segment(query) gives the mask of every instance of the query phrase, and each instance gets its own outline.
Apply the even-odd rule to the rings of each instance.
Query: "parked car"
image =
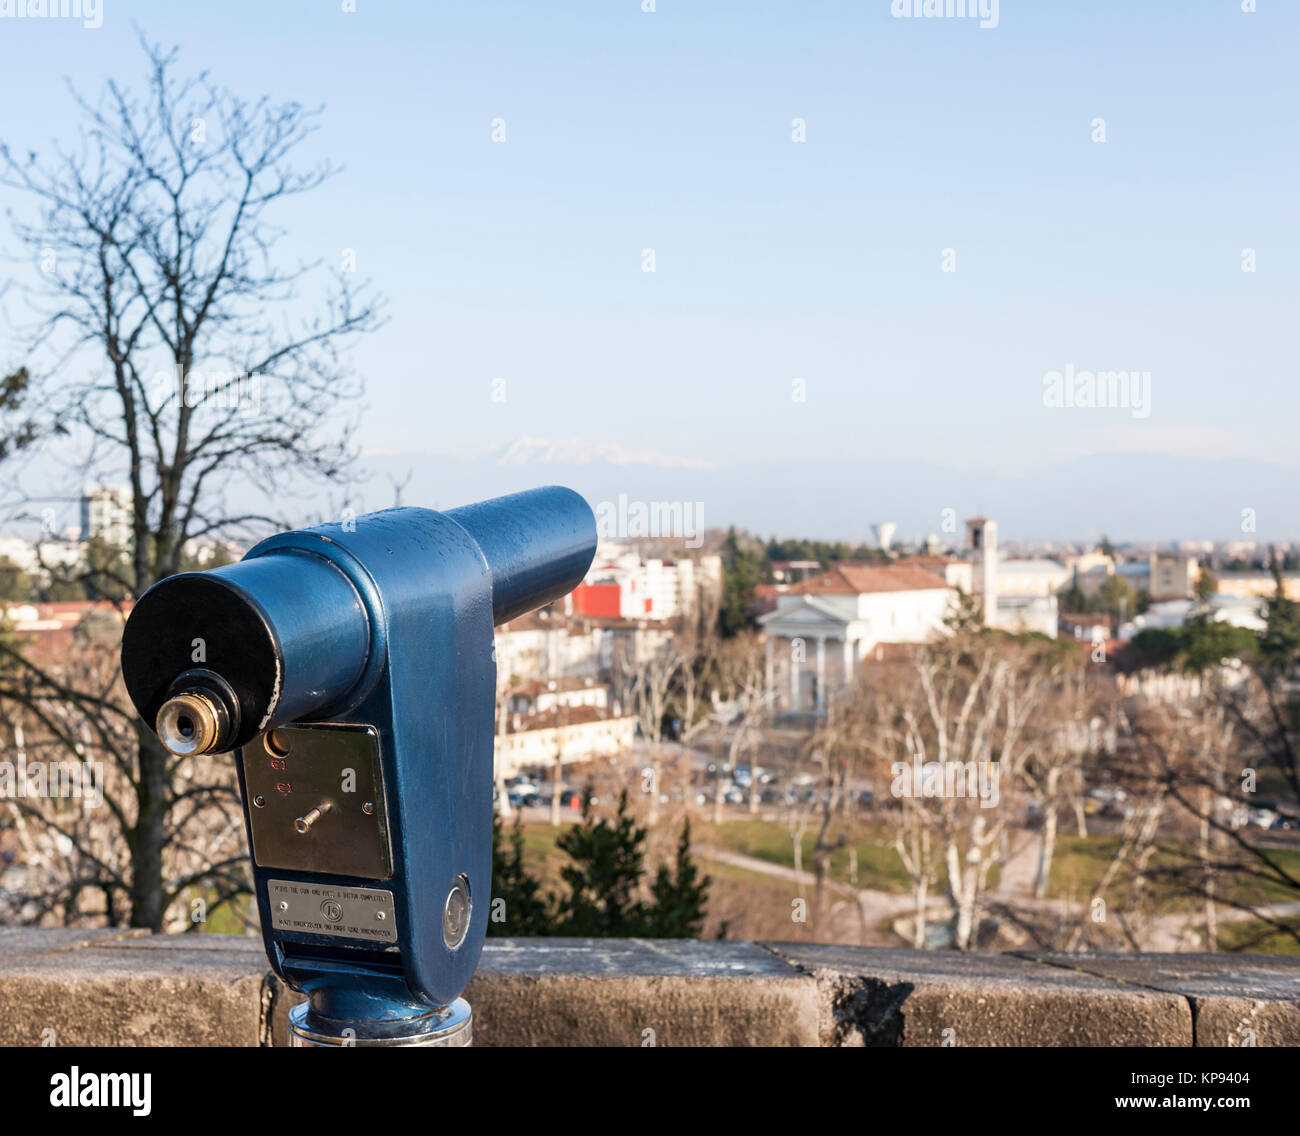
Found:
[[[1268,808],[1255,807],[1248,810],[1248,820],[1254,826],[1266,829],[1274,827],[1280,818],[1280,814]]]

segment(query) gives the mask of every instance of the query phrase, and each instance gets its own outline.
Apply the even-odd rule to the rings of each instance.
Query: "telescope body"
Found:
[[[490,909],[496,626],[560,597],[581,581],[594,555],[597,534],[591,509],[578,494],[553,486],[443,512],[398,508],[270,537],[235,565],[165,578],[139,599],[124,632],[122,656],[125,685],[139,713],[175,754],[236,751],[261,925],[271,966],[290,986],[309,994],[308,1032],[326,1038],[344,1035],[360,1021],[378,1039],[412,1033],[412,1021],[442,1021],[476,969]]]

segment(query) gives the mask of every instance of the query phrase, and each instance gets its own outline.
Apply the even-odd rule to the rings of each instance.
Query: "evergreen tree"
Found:
[[[1099,592],[1100,609],[1120,620],[1132,619],[1137,611],[1136,595],[1130,582],[1118,573],[1108,577],[1103,583]]]
[[[747,628],[754,626],[752,607],[756,588],[763,582],[768,570],[768,564],[762,549],[754,546],[753,542],[739,535],[734,527],[729,530],[721,550],[724,575],[723,590],[719,612],[719,629],[724,636],[730,637]]]
[[[1179,629],[1169,628],[1148,628],[1141,631],[1130,640],[1125,650],[1134,667],[1141,668],[1166,666],[1172,664],[1178,657],[1183,647],[1183,639]]]
[[[1198,673],[1204,673],[1219,667],[1229,658],[1251,655],[1257,646],[1257,638],[1250,630],[1214,619],[1208,613],[1202,612],[1189,619],[1181,630],[1181,652],[1185,669]]]
[[[674,875],[664,865],[659,868],[652,890],[653,902],[648,912],[646,935],[658,938],[687,938],[697,936],[703,924],[707,894],[711,881],[708,875],[698,879],[698,870],[690,853],[690,822],[686,820],[677,847]]]
[[[1200,569],[1194,588],[1194,593],[1198,602],[1203,605],[1208,605],[1210,599],[1218,590],[1218,581],[1207,565],[1203,565]]]
[[[1262,613],[1267,625],[1260,637],[1259,646],[1265,681],[1287,680],[1300,662],[1300,605],[1287,597],[1281,567],[1275,560],[1272,569],[1275,588],[1273,597],[1265,603]]]
[[[1061,611],[1068,613],[1076,613],[1080,614],[1090,612],[1089,600],[1076,580],[1061,591],[1058,596]]]
[[[555,934],[606,937],[633,936],[644,934],[644,908],[635,894],[643,873],[645,829],[637,825],[627,811],[627,791],[621,793],[614,823],[593,819],[589,790],[584,794],[581,821],[557,838],[557,847],[568,854],[572,862],[561,869],[561,878],[569,886],[569,895],[559,902]]]
[[[643,901],[645,830],[628,814],[626,790],[621,795],[614,819],[594,818],[590,789],[584,795],[581,821],[559,837],[555,845],[570,858],[560,873],[568,893],[543,895],[539,881],[530,875],[523,863],[523,835],[518,819],[507,836],[498,818],[494,817],[492,908],[487,934],[505,936],[538,935],[597,937],[638,937],[685,938],[697,935],[703,923],[710,877],[701,877],[690,851],[690,827],[687,821],[679,838],[673,870],[662,865],[650,887],[650,902]]]
[[[950,606],[943,621],[946,631],[953,636],[984,634],[987,629],[984,623],[982,599],[977,595],[958,589],[956,598]]]

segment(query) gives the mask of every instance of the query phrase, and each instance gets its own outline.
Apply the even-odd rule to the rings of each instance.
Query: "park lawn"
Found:
[[[542,883],[544,889],[553,889],[561,885],[560,868],[569,862],[568,856],[556,847],[557,838],[573,826],[573,821],[563,821],[555,827],[548,822],[527,823],[522,826],[523,838],[523,860],[526,870]],[[513,820],[504,825],[504,832],[507,836],[512,829]]]
[[[792,836],[783,822],[751,817],[725,819],[717,825],[697,820],[692,831],[694,844],[711,845],[793,870],[794,862]],[[912,890],[910,881],[894,846],[891,826],[885,821],[859,821],[856,826],[858,857],[857,887],[904,895]],[[528,823],[523,826],[525,867],[548,888],[559,885],[559,868],[569,861],[555,846],[556,837],[572,823],[566,822],[555,828],[547,823]],[[838,883],[849,884],[849,849],[847,845],[833,850],[829,860],[829,878]],[[815,831],[808,831],[802,836],[803,870],[812,878]],[[941,861],[937,866],[938,879],[931,887],[931,894],[941,894],[946,886],[946,870]],[[665,840],[658,856],[647,855],[648,863],[667,858],[670,853],[666,830],[657,835]],[[701,868],[720,878],[723,865],[698,858]],[[996,889],[1001,872],[996,867],[989,872],[988,890]],[[831,830],[831,840],[839,838],[841,822],[836,821]]]
[[[1218,930],[1218,947],[1220,951],[1247,950],[1254,953],[1300,955],[1300,941],[1296,936],[1300,931],[1300,917],[1292,917],[1281,921],[1297,933],[1293,934],[1272,927],[1260,920],[1248,920],[1220,924]]]
[[[754,818],[725,820],[718,825],[697,822],[693,832],[693,842],[709,844],[793,869],[792,838],[783,823]],[[860,825],[858,829],[858,886],[898,893],[909,890],[908,879],[896,852],[887,825]],[[566,823],[556,828],[544,823],[524,824],[524,862],[529,871],[546,881],[558,881],[558,869],[568,858],[554,846],[558,834],[570,826]],[[847,845],[834,851],[830,858],[830,876],[836,881],[849,883],[849,852]],[[808,832],[803,837],[803,868],[811,877],[813,865],[812,856],[816,833]],[[710,863],[704,866],[715,876],[722,866]]]
[[[203,928],[205,933],[220,934],[245,935],[249,934],[244,919],[228,904],[211,912]]]
[[[244,936],[252,934],[245,919],[236,905],[252,910],[254,906],[251,896],[243,896],[216,908],[208,908],[205,920],[196,928],[199,934],[226,934]],[[206,888],[198,889],[190,888],[183,894],[182,901],[187,909],[191,909],[192,901],[201,896],[206,903],[211,904],[215,899],[218,893],[215,888]]]
[[[1083,836],[1062,834],[1058,837],[1050,878],[1051,897],[1085,900],[1092,894],[1119,847],[1120,839],[1117,835]],[[1148,873],[1152,890],[1162,896],[1161,909],[1171,911],[1191,910],[1202,906],[1203,900],[1199,895],[1173,890],[1162,882],[1161,871],[1188,863],[1195,854],[1194,849],[1184,845],[1175,846],[1162,841],[1159,848],[1151,859]],[[1225,874],[1220,877],[1220,895],[1227,899],[1256,904],[1288,902],[1300,899],[1296,892],[1271,881],[1261,881]],[[1272,849],[1268,853],[1291,875],[1300,877],[1300,851]],[[1131,889],[1126,876],[1130,870],[1123,867],[1110,888],[1110,902],[1125,902]]]
[[[1062,833],[1057,837],[1049,880],[1049,894],[1056,898],[1086,899],[1092,894],[1119,846],[1119,837],[1097,836],[1082,837]]]
[[[791,915],[794,892],[792,882],[726,864],[696,858],[700,873],[711,880],[701,938],[712,939],[724,931],[729,938],[786,940],[808,937],[811,932],[809,925],[792,923]],[[555,828],[546,822],[530,822],[522,826],[524,842],[524,864],[527,871],[541,882],[544,891],[557,892],[566,890],[558,870],[570,861],[556,846],[557,837],[572,826],[572,822],[565,822]],[[659,856],[654,856],[647,847],[647,880],[652,876],[655,863],[671,853],[668,837],[671,831],[666,828],[659,835]],[[505,825],[508,834],[513,821]]]
[[[789,868],[794,866],[793,839],[784,823],[754,818],[725,820],[701,834],[701,840],[710,836],[717,845],[728,850]],[[856,826],[858,857],[857,886],[895,893],[910,891],[909,880],[893,844],[893,836],[887,824],[869,821]],[[829,868],[831,879],[849,884],[849,849],[847,845],[833,851],[830,856]],[[816,832],[808,831],[802,837],[803,869],[811,874]],[[837,839],[842,829],[837,821],[831,828],[831,840]]]

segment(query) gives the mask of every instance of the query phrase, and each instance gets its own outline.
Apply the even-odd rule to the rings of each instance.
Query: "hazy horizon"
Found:
[[[388,298],[389,322],[350,354],[369,391],[357,441],[377,474],[372,503],[388,504],[385,474],[419,465],[427,503],[467,500],[506,482],[492,459],[528,437],[650,457],[636,464],[529,461],[509,469],[535,477],[572,468],[593,494],[704,501],[720,520],[767,532],[864,540],[878,519],[924,534],[943,508],[1000,514],[1006,535],[1292,539],[1300,535],[1293,440],[1300,386],[1288,380],[1297,289],[1295,42],[1300,8],[1210,3],[1001,4],[997,28],[957,19],[893,19],[889,0],[853,5],[724,2],[710,5],[429,5],[415,9],[292,2],[268,8],[241,1],[211,9],[152,3],[104,7],[99,28],[64,19],[6,19],[0,57],[12,107],[0,134],[17,152],[74,144],[77,119],[63,76],[93,97],[110,77],[139,91],[145,74],[136,32],[178,47],[182,72],[204,70],[239,93],[325,106],[302,160],[331,157],[344,172],[280,213],[288,255],[337,267],[346,253]],[[1119,406],[1055,395],[1050,375],[1084,372],[1125,395]],[[1,337],[5,367],[25,362],[13,336]],[[1240,531],[1244,509],[1255,510],[1258,533]]]

